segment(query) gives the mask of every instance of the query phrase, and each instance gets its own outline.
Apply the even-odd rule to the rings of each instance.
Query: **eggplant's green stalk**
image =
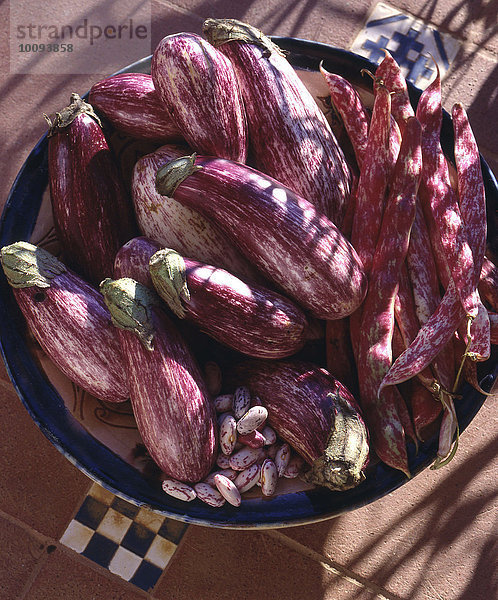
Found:
[[[3,247],[0,252],[0,261],[8,281],[11,286],[15,288],[37,287],[44,288],[50,287],[53,278],[67,271],[67,267],[54,256],[45,250],[25,241],[20,241],[13,244]]]
[[[72,93],[70,99],[70,104],[61,111],[56,113],[53,121],[45,114],[43,115],[49,127],[49,130],[47,136],[50,137],[56,134],[59,130],[68,126],[81,114],[86,114],[93,118],[101,127],[102,125],[98,116],[95,112],[92,105],[86,102],[76,93]]]
[[[334,400],[334,405],[339,405],[335,412],[333,425],[323,455],[314,461],[310,470],[303,475],[304,480],[315,485],[327,487],[334,491],[341,491],[354,488],[366,478],[363,469],[369,454],[368,431],[355,410],[337,394]]]
[[[113,324],[117,327],[132,332],[137,335],[146,349],[150,351],[154,350],[154,330],[152,314],[152,308],[159,303],[154,293],[145,286],[130,278],[123,278],[116,280],[107,278],[100,283],[100,290],[109,309]]]
[[[169,162],[158,170],[156,176],[156,191],[163,196],[171,197],[178,186],[189,176],[203,167],[195,165],[196,154],[191,154],[193,155],[180,157]]]
[[[185,310],[182,303],[182,299],[187,302],[190,300],[190,294],[186,280],[186,269],[184,259],[179,253],[172,249],[161,249],[152,256],[149,262],[149,270],[153,284],[159,295],[165,300],[172,311],[180,318],[184,318],[185,314]]]
[[[210,43],[216,47],[232,41],[238,41],[255,45],[261,48],[265,57],[271,56],[272,51],[284,57],[284,52],[267,36],[257,28],[241,21],[234,19],[214,19],[210,18],[205,20],[203,24],[203,32]]]

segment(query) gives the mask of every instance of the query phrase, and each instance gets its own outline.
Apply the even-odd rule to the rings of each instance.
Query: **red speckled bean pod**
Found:
[[[391,173],[392,165],[389,160],[389,143],[391,100],[391,96],[386,87],[380,85],[375,99],[366,152],[360,175],[356,197],[356,205],[351,236],[351,241],[359,255],[367,275],[370,271],[373,257],[381,226],[382,216],[385,204],[385,198],[387,183]]]
[[[326,337],[325,335],[327,369],[331,374],[345,385],[350,390],[354,392],[358,386],[357,381],[356,368],[349,330],[349,318],[326,321]]]
[[[498,344],[498,313],[490,311],[488,311],[488,315],[490,323],[490,336],[491,344],[495,345]]]
[[[466,235],[473,257],[474,274],[472,285],[474,290],[478,285],[485,254],[487,230],[485,193],[478,147],[465,110],[462,104],[457,103],[453,106],[452,113],[455,140],[454,145],[455,159],[457,170],[459,204]],[[472,343],[469,351],[479,360],[486,360],[490,355],[489,332],[489,320],[485,309],[476,293],[478,300],[478,314],[471,327]]]
[[[361,168],[367,148],[367,140],[370,121],[370,117],[358,93],[349,81],[337,74],[328,72],[320,64],[320,71],[326,80],[330,93],[332,102],[342,119],[354,152],[358,166]]]
[[[498,312],[498,269],[494,263],[488,258],[484,257],[478,289],[481,296],[489,305],[493,312]]]
[[[473,256],[466,235],[457,196],[450,183],[447,163],[440,144],[440,134],[442,121],[441,84],[438,70],[437,78],[422,92],[417,108],[417,116],[422,126],[422,139],[423,171],[419,194],[436,256],[447,265],[459,296],[467,314],[476,317],[478,300],[474,272]]]
[[[397,296],[395,300],[394,309],[395,318],[402,336],[405,348],[407,348],[415,338],[420,328],[420,323],[417,317],[413,295],[405,263],[403,264],[400,271],[399,278],[399,287]],[[427,368],[417,374],[420,381],[426,388],[430,388],[434,380],[431,370]]]
[[[420,329],[416,337],[410,345],[395,361],[382,381],[379,392],[387,386],[399,384],[411,378],[428,366],[450,340],[465,316],[465,312],[455,291],[452,282],[436,310]]]
[[[384,50],[385,56],[375,72],[376,78],[380,79],[392,94],[392,114],[399,126],[402,134],[407,120],[415,114],[409,97],[406,80],[397,62],[387,50]]]
[[[410,398],[410,405],[413,418],[413,422],[416,434],[418,439],[423,440],[424,436],[423,430],[437,419],[441,413],[442,409],[442,403],[436,399],[430,391],[415,378],[412,382],[412,386]]]
[[[405,434],[400,415],[401,402],[398,390],[393,387],[379,394],[378,389],[383,377],[390,367],[392,358],[391,344],[394,325],[394,302],[399,286],[399,275],[408,247],[410,231],[415,215],[416,196],[421,174],[420,126],[416,118],[408,120],[387,203],[378,242],[373,259],[368,292],[364,303],[357,358],[361,401],[370,430],[375,451],[386,464],[408,473]]]
[[[486,248],[486,242],[487,230],[485,193],[478,147],[465,110],[461,103],[457,103],[453,106],[452,115],[455,141],[454,145],[455,159],[457,170],[459,205],[469,244],[472,251],[475,272],[474,285],[478,283],[480,276]]]

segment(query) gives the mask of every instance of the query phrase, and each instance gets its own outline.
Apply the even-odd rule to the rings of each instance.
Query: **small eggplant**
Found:
[[[171,118],[154,87],[151,75],[142,73],[124,73],[115,75],[97,82],[92,87],[89,93],[89,101],[96,111],[107,119],[115,129],[137,139],[141,139],[164,143],[183,140],[176,125]]]
[[[110,402],[119,402],[127,400],[129,396],[128,385],[122,359],[121,348],[111,321],[111,316],[99,291],[73,272],[52,255],[44,250],[26,242],[18,242],[1,248],[1,261],[3,269],[30,330],[49,358],[70,380],[97,398]]]
[[[353,488],[365,479],[364,470],[368,462],[369,452],[368,432],[356,401],[347,388],[325,370],[307,362],[297,361],[277,361],[250,360],[235,365],[228,375],[227,383],[234,387],[244,385],[248,387],[253,395],[257,395],[268,410],[268,423],[311,467],[303,476],[306,481],[338,491]]]
[[[159,306],[160,300],[155,293],[131,278],[112,280],[108,278],[101,283],[100,288],[112,316],[121,345],[124,363],[130,386],[130,399],[140,435],[152,459],[167,476],[188,483],[197,483],[207,476],[215,461],[217,446],[217,429],[214,404],[211,400],[195,359],[175,326]]]
[[[50,124],[48,148],[49,182],[55,229],[62,248],[65,263],[96,286],[105,277],[112,275],[112,268],[116,252],[125,242],[136,234],[136,226],[131,201],[128,197],[124,185],[93,108],[76,94],[72,94],[70,105],[57,115],[53,123],[47,118]]]

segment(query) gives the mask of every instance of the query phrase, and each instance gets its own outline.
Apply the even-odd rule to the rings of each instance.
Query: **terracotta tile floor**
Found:
[[[106,569],[102,557],[108,540],[92,546],[94,553],[71,549],[69,526],[79,519],[86,522],[88,541],[94,534],[88,514],[82,517],[82,506],[89,493],[100,497],[102,518],[113,499],[67,461],[40,432],[18,399],[2,363],[0,370],[0,600],[127,600],[143,598],[217,600],[316,599],[340,600],[378,598],[413,600],[490,600],[498,598],[498,514],[496,510],[498,469],[497,397],[489,397],[463,436],[455,459],[441,471],[426,471],[394,493],[360,510],[318,524],[258,532],[221,530],[189,526],[166,522],[152,550],[144,546],[134,568],[145,558],[149,572],[133,578],[129,561]],[[459,50],[443,83],[444,105],[448,110],[457,99],[466,105],[480,148],[494,172],[498,174],[498,10],[496,2],[452,0],[421,2],[394,0],[388,4],[458,43]],[[244,2],[181,0],[151,0],[152,48],[168,33],[187,30],[199,32],[205,17],[234,17],[250,22],[270,34],[294,36],[351,48],[377,2],[324,0],[294,2],[253,0]],[[26,156],[46,129],[42,113],[52,113],[64,106],[71,91],[85,92],[95,80],[123,66],[117,56],[103,54],[101,73],[79,74],[66,65],[65,72],[13,74],[9,67],[9,16],[30,7],[25,0],[0,3],[1,36],[0,83],[1,157],[0,206],[3,202]],[[114,536],[117,544],[141,530],[140,544],[151,543],[160,527],[153,514],[141,513],[141,524],[121,505],[122,513],[110,512],[98,531]],[[102,3],[92,0],[84,4],[89,16],[108,9]],[[57,0],[63,15],[70,15],[74,3]],[[122,554],[140,551],[130,542]],[[155,562],[166,568],[149,567]]]

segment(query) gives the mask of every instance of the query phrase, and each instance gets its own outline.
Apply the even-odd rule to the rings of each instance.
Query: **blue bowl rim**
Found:
[[[400,472],[380,463],[369,469],[367,480],[351,491],[335,492],[322,488],[282,495],[267,499],[246,499],[238,509],[229,505],[214,509],[197,501],[186,503],[171,498],[142,477],[138,471],[96,440],[68,411],[57,391],[47,380],[29,350],[24,337],[18,335],[26,326],[2,271],[0,275],[0,306],[7,317],[0,320],[0,347],[7,370],[16,391],[35,423],[56,448],[81,471],[114,494],[138,506],[145,506],[165,516],[184,522],[213,527],[237,529],[261,529],[286,527],[319,522],[359,508],[383,497],[411,481]],[[12,185],[0,222],[0,246],[30,237],[40,206],[42,194],[48,182],[47,153],[47,140],[45,134],[33,148]],[[349,51],[321,43],[290,37],[272,36],[273,41],[289,53],[288,58],[295,66],[316,70],[320,61],[331,62],[337,72],[351,75],[352,68],[358,74],[363,67],[375,71],[376,64]],[[464,431],[482,406],[486,397],[467,385],[457,408],[460,431]],[[412,444],[408,445],[409,462],[413,478],[433,462],[437,448],[437,436],[419,444],[418,453]],[[498,186],[495,177],[482,156],[481,160],[489,204],[498,205]],[[442,145],[451,155],[452,135],[451,118],[445,110],[443,117]],[[497,363],[493,358],[491,371],[480,381],[484,390],[490,390],[497,376]],[[146,57],[117,72],[146,72],[151,58]],[[415,105],[421,92],[409,83],[409,93]]]

